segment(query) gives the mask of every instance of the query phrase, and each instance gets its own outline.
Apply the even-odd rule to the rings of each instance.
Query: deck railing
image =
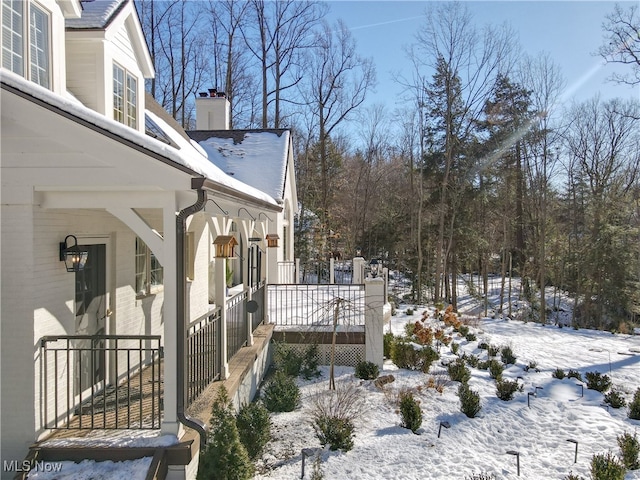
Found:
[[[248,335],[247,314],[246,306],[247,300],[247,291],[245,290],[228,300],[226,304],[227,354],[227,361],[229,361],[241,348],[247,344]]]
[[[162,363],[163,352],[160,336],[119,335],[64,335],[60,336],[46,336],[40,339],[41,385],[41,415],[44,428],[53,429],[160,429],[162,405]]]
[[[270,321],[280,325],[300,325],[315,326],[332,325],[334,315],[336,311],[336,301],[340,299],[338,306],[338,320],[339,324],[356,325],[363,325],[365,310],[365,286],[358,284],[322,284],[308,285],[304,284],[290,285],[283,285],[273,284],[267,286],[267,294]]]
[[[252,300],[256,302],[257,306],[257,310],[252,313],[252,330],[254,331],[263,321],[265,316],[264,313],[264,307],[265,293],[266,289],[264,280],[256,286],[252,288]]]
[[[187,400],[188,404],[194,401],[197,397],[211,382],[220,378],[221,368],[221,354],[222,350],[220,330],[220,308],[211,311],[192,322],[188,327],[187,336]]]

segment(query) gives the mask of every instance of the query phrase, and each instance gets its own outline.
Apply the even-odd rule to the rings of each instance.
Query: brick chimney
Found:
[[[218,92],[214,87],[207,92],[201,92],[195,101],[196,107],[196,130],[229,130],[230,120],[230,104],[224,92]]]

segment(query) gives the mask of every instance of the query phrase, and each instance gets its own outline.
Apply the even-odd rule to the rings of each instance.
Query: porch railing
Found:
[[[241,348],[247,344],[248,335],[247,316],[246,304],[248,295],[246,290],[230,298],[226,305],[227,351],[227,361],[229,361]]]
[[[257,303],[257,309],[252,315],[252,332],[263,322],[264,318],[264,306],[265,286],[265,282],[263,281],[256,286],[252,288],[252,300]]]
[[[160,336],[116,335],[71,335],[67,336],[45,336],[40,339],[41,383],[41,415],[43,427],[50,429],[160,429],[162,404],[162,364],[163,350]]]
[[[295,261],[280,261],[277,263],[278,267],[278,283],[285,284],[294,284],[298,283],[297,275],[298,275]]]
[[[187,400],[190,405],[206,388],[211,382],[220,378],[222,362],[220,352],[222,352],[220,329],[220,308],[211,311],[192,322],[188,327],[187,336]]]
[[[331,284],[309,285],[305,284],[289,285],[269,284],[267,288],[267,294],[270,321],[278,325],[303,325],[314,326],[333,325],[333,316],[338,309],[338,322],[343,325],[363,325],[365,313],[365,286],[358,284]]]

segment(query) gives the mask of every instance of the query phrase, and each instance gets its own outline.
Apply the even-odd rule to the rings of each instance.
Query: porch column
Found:
[[[375,363],[382,371],[383,365],[383,339],[384,317],[384,278],[377,277],[364,279],[365,289],[365,360]],[[355,272],[355,260],[354,258],[354,274]]]
[[[267,284],[278,284],[282,282],[282,278],[279,278],[278,263],[277,252],[278,254],[278,248],[274,247],[267,247],[266,252],[267,261],[266,276],[266,280]]]
[[[219,348],[221,364],[221,379],[226,379],[229,375],[229,366],[227,358],[227,342],[226,295],[226,266],[227,258],[221,257],[215,257],[215,280],[214,284],[215,292],[215,304],[220,307],[220,343]]]
[[[173,201],[163,207],[163,252],[164,294],[163,314],[164,326],[164,360],[163,364],[164,374],[164,392],[163,396],[164,414],[161,430],[163,434],[172,434],[180,436],[181,425],[178,421],[177,416],[177,322],[176,314],[177,303],[176,264],[177,260],[176,251],[176,207]],[[183,316],[182,321],[186,321]]]

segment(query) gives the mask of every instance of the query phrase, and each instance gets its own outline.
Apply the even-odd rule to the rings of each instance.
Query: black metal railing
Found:
[[[162,380],[162,365],[163,349],[160,336],[118,335],[66,335],[42,337],[40,341],[41,383],[41,414],[44,428],[55,429],[160,429],[163,391]]]
[[[264,321],[264,306],[265,286],[265,282],[261,281],[256,287],[252,288],[252,300],[256,302],[257,306],[257,310],[252,313],[252,332]]]
[[[230,299],[227,303],[226,313],[227,345],[227,361],[229,361],[241,348],[247,344],[248,334],[246,302],[247,304],[247,291],[243,291]]]
[[[281,285],[269,284],[267,288],[268,310],[270,321],[278,325],[311,325],[315,326],[332,325],[337,306],[339,325],[363,325],[365,310],[365,285],[354,284],[306,285]]]
[[[191,404],[207,387],[210,383],[220,378],[221,368],[221,355],[222,351],[220,329],[220,308],[211,311],[192,322],[188,327],[187,336],[187,403]]]

